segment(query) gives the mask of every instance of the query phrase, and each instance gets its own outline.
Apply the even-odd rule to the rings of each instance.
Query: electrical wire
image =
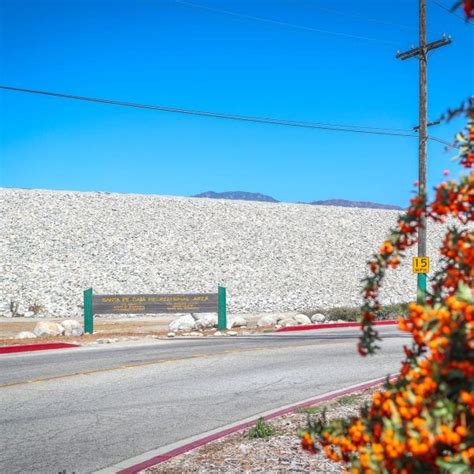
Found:
[[[368,17],[352,12],[348,12],[322,6],[313,2],[309,1],[297,0],[292,3],[301,3],[306,4],[312,8],[327,12],[332,13],[343,16],[350,17],[363,20],[368,22],[381,24],[386,26],[390,26],[408,31],[417,31],[417,29],[396,23],[386,21]]]
[[[183,0],[175,0],[175,3],[190,7],[209,11],[222,14],[266,23],[299,30],[316,33],[338,36],[354,39],[383,43],[391,45],[397,45],[398,43],[386,40],[344,33],[321,29],[314,28],[296,24],[281,21],[247,14],[243,14],[236,12],[194,3]]]
[[[398,131],[404,129],[399,129],[395,130],[372,127],[338,124],[311,122],[290,120],[256,116],[248,116],[232,114],[187,109],[157,105],[144,104],[107,99],[81,96],[48,91],[37,90],[0,85],[0,89],[11,91],[68,99],[128,107],[160,111],[165,112],[230,120],[269,124],[312,129],[317,129],[370,134],[392,136],[415,137],[416,135],[410,130]]]
[[[354,133],[374,135],[416,138],[418,135],[409,130],[399,129],[395,129],[361,126],[300,121],[273,118],[269,117],[249,116],[187,109],[157,105],[144,104],[107,99],[81,96],[48,91],[29,89],[3,85],[0,85],[1,90],[39,95],[67,99],[118,106],[160,111],[164,112],[228,120],[292,127],[298,128],[327,130],[339,132]],[[436,137],[429,136],[428,138],[454,148],[454,146]]]

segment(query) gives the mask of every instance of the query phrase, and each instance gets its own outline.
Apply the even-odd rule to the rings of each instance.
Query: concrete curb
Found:
[[[1,346],[0,349],[0,354],[9,353],[25,352],[46,350],[55,349],[59,349],[77,347],[81,346],[77,344],[67,343],[53,343],[41,343],[25,345]]]
[[[387,377],[375,379],[330,392],[310,399],[305,400],[273,410],[258,414],[235,423],[198,435],[180,441],[145,453],[112,466],[96,472],[96,474],[135,474],[153,466],[160,464],[180,455],[236,432],[253,426],[258,418],[262,417],[267,420],[293,412],[298,409],[326,402],[340,397],[349,394],[376,386],[385,382]],[[390,378],[396,377],[396,375],[391,375]]]
[[[329,329],[334,328],[357,327],[361,327],[361,324],[358,322],[345,322],[343,323],[326,323],[309,325],[293,326],[283,327],[274,331],[277,332],[302,331],[309,330]],[[398,324],[398,320],[386,320],[384,321],[375,321],[373,324],[377,326],[392,325]]]

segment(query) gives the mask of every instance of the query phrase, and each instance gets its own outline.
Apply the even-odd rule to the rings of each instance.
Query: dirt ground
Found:
[[[168,325],[172,318],[148,318],[102,319],[98,318],[94,319],[94,334],[86,334],[80,337],[74,336],[69,337],[63,336],[56,336],[26,339],[13,339],[20,331],[32,331],[38,322],[43,320],[38,319],[34,320],[21,318],[13,318],[9,319],[0,319],[0,346],[28,344],[48,342],[68,342],[80,344],[94,343],[98,339],[127,339],[134,338],[141,339],[147,337],[162,338],[166,338],[169,331]],[[239,333],[246,332],[267,332],[272,330],[268,328],[247,328],[232,328],[232,331]],[[200,331],[203,336],[212,336],[216,331],[216,329]],[[63,320],[56,320],[48,319],[48,321],[55,321],[59,323]],[[182,335],[178,331],[177,336]]]
[[[168,320],[130,319],[113,320],[99,319],[94,319],[94,335],[86,334],[80,337],[74,336],[69,337],[61,336],[26,339],[13,339],[20,331],[32,331],[36,325],[40,320],[35,320],[15,318],[16,319],[0,319],[0,345],[9,345],[24,344],[44,342],[75,342],[81,344],[92,342],[101,338],[118,338],[142,337],[147,335],[161,337],[166,337],[168,330]],[[53,320],[59,323],[62,320]]]

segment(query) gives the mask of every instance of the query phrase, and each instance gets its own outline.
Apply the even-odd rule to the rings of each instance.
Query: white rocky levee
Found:
[[[0,189],[0,261],[2,265],[0,284],[0,316],[11,316],[10,302],[19,303],[21,315],[34,305],[44,309],[37,317],[79,318],[82,314],[83,290],[92,286],[97,294],[216,293],[218,282],[227,288],[229,313],[280,312],[342,306],[357,306],[360,302],[361,278],[366,274],[366,259],[377,250],[396,220],[397,211],[288,204],[120,194],[13,189]],[[399,269],[389,273],[382,295],[382,303],[399,303],[413,298],[417,282],[411,270],[411,251]],[[432,258],[432,273],[439,267],[435,257],[443,235],[442,226],[430,224],[428,234],[428,253]]]

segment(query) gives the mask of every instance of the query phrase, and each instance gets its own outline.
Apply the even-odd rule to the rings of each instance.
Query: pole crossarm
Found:
[[[443,36],[443,38],[426,44],[424,50],[424,54],[430,51],[452,43],[452,38],[449,36]],[[417,56],[419,56],[422,51],[422,47],[417,47],[409,50],[405,52],[397,52],[396,57],[397,59],[404,60]]]

